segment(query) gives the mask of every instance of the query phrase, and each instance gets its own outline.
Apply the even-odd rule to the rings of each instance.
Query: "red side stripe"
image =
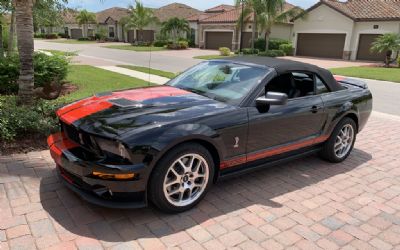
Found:
[[[246,163],[273,156],[289,152],[295,150],[314,145],[325,141],[330,137],[328,136],[321,136],[315,139],[313,139],[307,140],[289,145],[263,151],[249,154],[246,158],[246,156],[242,156],[231,159],[227,161],[225,161],[220,164],[220,169],[224,169],[240,165]]]

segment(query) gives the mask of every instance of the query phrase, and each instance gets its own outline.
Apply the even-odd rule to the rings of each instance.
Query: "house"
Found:
[[[293,43],[296,48],[296,55],[301,56],[332,58],[351,60],[382,61],[386,55],[382,53],[374,53],[370,51],[371,43],[380,35],[386,33],[400,33],[400,1],[396,0],[350,0],[346,1],[328,0],[322,0],[307,10],[307,15],[303,18],[296,18],[294,21],[294,34]]]
[[[253,16],[249,15],[245,20],[245,26],[242,34],[239,26],[237,24],[241,14],[241,8],[236,6],[224,5],[220,5],[213,8],[206,10],[202,13],[188,18],[192,29],[196,31],[196,36],[195,40],[197,45],[201,48],[210,49],[217,49],[220,47],[227,47],[233,50],[237,50],[239,48],[241,39],[241,33],[243,37],[244,48],[251,47]],[[282,23],[277,23],[273,25],[272,30],[271,37],[291,40],[292,37],[293,23],[289,21]],[[288,3],[285,3],[284,10],[288,10],[296,7]],[[261,35],[265,35],[257,32],[256,36]]]
[[[125,41],[131,43],[136,40],[153,41],[155,40],[156,36],[161,30],[161,23],[164,22],[173,17],[176,17],[186,19],[194,15],[201,13],[202,12],[198,10],[184,4],[176,3],[172,3],[154,10],[154,16],[158,18],[159,23],[154,23],[145,28],[141,31],[137,30],[131,30],[127,31],[127,35],[128,39]]]

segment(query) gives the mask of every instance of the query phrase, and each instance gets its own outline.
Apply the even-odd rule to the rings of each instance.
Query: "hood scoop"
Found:
[[[139,108],[143,107],[143,104],[139,102],[130,100],[123,98],[118,98],[116,99],[112,99],[107,101],[114,105],[123,108]]]

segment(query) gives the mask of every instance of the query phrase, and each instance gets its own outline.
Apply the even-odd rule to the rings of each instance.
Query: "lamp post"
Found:
[[[243,35],[244,19],[244,4],[245,0],[241,0],[241,14],[240,31],[240,42],[239,51],[241,55],[243,53],[242,49],[243,51]]]

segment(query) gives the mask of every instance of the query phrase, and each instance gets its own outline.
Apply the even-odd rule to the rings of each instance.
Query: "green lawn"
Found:
[[[92,66],[82,65],[71,65],[69,69],[69,75],[68,73],[67,81],[77,86],[79,90],[65,97],[66,101],[72,101],[90,96],[98,93],[117,90],[149,86],[148,82],[116,73],[97,68]]]
[[[60,40],[46,40],[53,43],[72,44],[94,44],[98,42],[96,41],[81,41],[73,39],[64,39]]]
[[[209,60],[218,59],[224,59],[229,58],[234,56],[228,56],[212,55],[206,55],[204,56],[197,56],[193,58],[196,59]]]
[[[155,69],[150,69],[146,67],[135,66],[129,65],[116,65],[119,67],[124,68],[141,72],[145,73],[149,73],[150,70],[150,74],[157,75],[163,77],[165,77],[171,79],[175,77],[176,75],[175,73],[171,72],[164,71]]]
[[[400,68],[393,68],[373,67],[348,67],[344,68],[340,68],[330,69],[333,74],[346,76],[363,78],[370,79],[381,80],[385,81],[398,82],[400,83]]]
[[[163,51],[167,49],[163,47],[156,47],[142,46],[124,45],[110,45],[108,46],[104,46],[104,48],[117,49],[122,50],[126,50],[140,52],[158,51]]]
[[[79,54],[76,52],[68,52],[56,50],[48,50],[46,49],[41,51],[46,51],[52,53],[54,55],[59,55],[69,57],[77,56]]]

